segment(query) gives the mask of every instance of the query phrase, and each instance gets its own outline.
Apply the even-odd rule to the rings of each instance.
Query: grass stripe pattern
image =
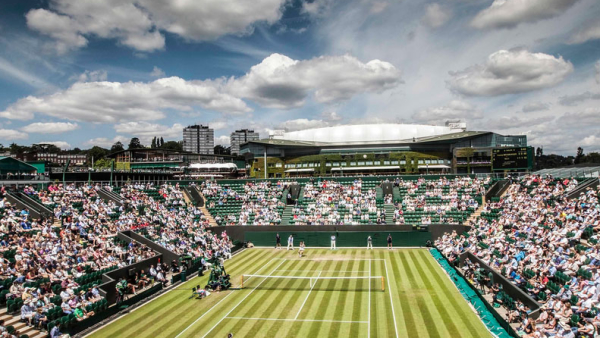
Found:
[[[226,337],[229,332],[236,337],[398,337],[491,337],[486,328],[441,269],[426,249],[369,250],[355,249],[330,250],[326,249],[307,249],[305,257],[299,258],[296,251],[254,248],[246,250],[227,262],[225,266],[234,286],[238,286],[241,274],[305,277],[351,277],[384,276],[387,290],[381,291],[381,279],[329,279],[317,280],[289,278],[284,279],[255,277],[243,289],[214,293],[202,300],[190,299],[192,287],[206,285],[208,276],[196,277],[91,334],[91,338],[112,337],[166,337],[173,338],[210,337]]]

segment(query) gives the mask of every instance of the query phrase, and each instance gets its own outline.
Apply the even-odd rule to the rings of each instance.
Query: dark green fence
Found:
[[[331,235],[336,235],[336,247],[366,247],[367,243],[367,238],[369,235],[373,238],[373,247],[383,247],[387,246],[387,238],[388,234],[392,234],[393,244],[396,247],[416,247],[425,246],[426,242],[432,238],[430,232],[415,231],[395,232],[378,232],[358,231],[322,232],[310,231],[306,232],[298,231],[280,231],[281,243],[283,247],[287,246],[287,241],[290,234],[294,236],[294,245],[297,247],[302,240],[307,247],[330,247],[330,239]],[[276,243],[276,236],[277,232],[265,231],[257,232],[247,231],[245,234],[245,241],[253,243],[256,246],[274,247]]]

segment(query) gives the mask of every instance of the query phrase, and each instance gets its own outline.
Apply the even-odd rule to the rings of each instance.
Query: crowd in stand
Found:
[[[215,219],[219,224],[232,225],[268,225],[279,224],[281,221],[281,211],[285,206],[285,197],[282,192],[291,185],[297,183],[292,181],[281,181],[274,183],[268,181],[254,182],[247,182],[243,187],[243,191],[238,191],[228,186],[224,186],[214,182],[207,181],[202,184],[200,188],[203,195],[210,201],[207,207],[212,208],[228,205],[228,203],[237,202],[240,206],[239,213],[229,213],[223,216],[216,214]]]
[[[339,182],[327,180],[305,183],[302,197],[300,199],[307,203],[301,204],[296,203],[292,211],[295,223],[293,224],[324,225],[358,224],[362,221],[369,221],[374,216],[378,224],[385,224],[385,210],[377,207],[376,193],[376,189],[363,189],[362,184],[362,180],[358,179],[351,184],[346,184]]]
[[[482,214],[472,225],[472,229],[466,234],[446,234],[437,241],[436,245],[449,261],[457,263],[460,255],[469,251],[487,265],[529,294],[538,302],[543,304],[540,316],[535,320],[529,318],[530,309],[522,303],[507,296],[484,265],[467,260],[462,268],[464,275],[492,295],[496,303],[506,307],[509,321],[517,323],[519,331],[526,337],[567,337],[592,336],[600,330],[600,271],[600,246],[596,232],[600,227],[600,207],[597,187],[589,188],[577,198],[567,199],[566,194],[578,186],[575,179],[556,180],[549,176],[528,175],[514,181],[500,201],[486,205]],[[495,217],[486,217],[487,213]]]
[[[215,258],[229,258],[231,242],[225,234],[219,237],[206,230],[208,220],[197,207],[186,205],[182,192],[177,185],[132,184],[113,189],[122,199],[118,202],[102,200],[97,192],[102,189],[113,190],[98,184],[73,185],[51,184],[46,189],[37,190],[29,186],[22,188],[21,192],[38,201],[54,212],[55,221],[48,219],[34,220],[26,209],[21,210],[7,201],[5,187],[0,192],[0,303],[9,305],[9,310],[20,313],[20,319],[28,325],[43,328],[53,319],[72,315],[75,320],[80,321],[95,315],[95,310],[102,309],[106,302],[100,293],[101,273],[148,259],[158,254],[146,245],[133,241],[126,243],[115,237],[119,231],[134,230],[175,253],[201,259],[208,265],[208,261]],[[170,266],[163,264],[149,269],[147,274],[141,271],[124,283],[125,292],[135,293],[155,281],[168,283],[167,274],[179,269],[176,262]]]
[[[475,210],[480,206],[476,198],[485,193],[486,189],[490,182],[489,176],[483,179],[465,176],[452,179],[442,177],[436,180],[428,180],[424,178],[420,178],[414,181],[405,181],[398,179],[394,182],[394,186],[398,187],[406,192],[401,201],[395,202],[395,211],[393,217],[394,224],[406,224],[405,213],[409,214],[418,211],[424,212],[420,219],[420,224],[432,224],[432,217],[435,218],[437,223],[452,224],[458,224],[459,220],[447,215],[452,211],[466,212],[469,210]]]

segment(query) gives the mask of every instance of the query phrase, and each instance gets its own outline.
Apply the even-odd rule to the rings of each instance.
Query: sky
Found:
[[[215,144],[228,145],[232,130],[251,127],[265,137],[274,129],[294,130],[354,123],[406,123],[442,125],[451,118],[465,121],[469,130],[493,131],[505,135],[527,135],[529,144],[550,153],[574,155],[579,145],[587,152],[600,151],[600,0],[447,0],[439,1],[397,0],[183,0],[1,0],[0,5],[0,144],[52,143],[64,149],[98,146],[109,147],[118,140],[127,144],[132,137],[139,137],[147,146],[155,135],[168,140],[181,140],[183,127],[193,124],[208,124],[215,129]]]

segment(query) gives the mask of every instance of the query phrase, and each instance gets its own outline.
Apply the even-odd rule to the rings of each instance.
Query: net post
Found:
[[[382,275],[381,280],[381,287],[382,291],[385,291],[384,284],[384,278]]]
[[[240,276],[241,280],[241,287],[243,290],[244,286],[243,287],[244,282],[243,275]]]

